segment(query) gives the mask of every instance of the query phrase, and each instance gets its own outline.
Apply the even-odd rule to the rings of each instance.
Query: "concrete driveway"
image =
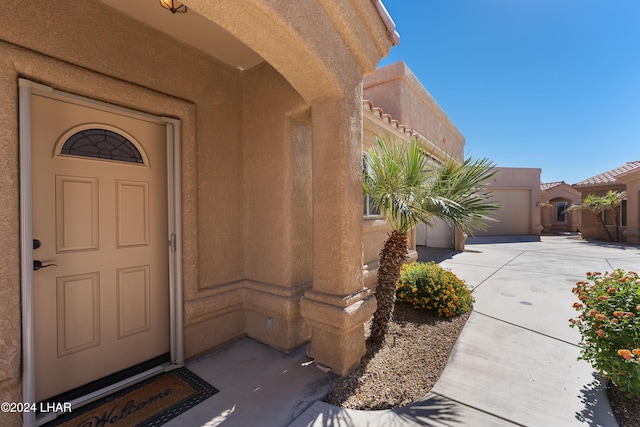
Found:
[[[499,426],[506,425],[545,426],[617,426],[606,395],[605,386],[586,361],[578,361],[580,336],[577,330],[569,328],[568,319],[577,315],[571,304],[576,300],[570,290],[578,280],[585,280],[586,271],[636,270],[640,269],[640,248],[585,241],[574,235],[557,236],[515,236],[468,239],[465,253],[424,251],[419,260],[428,261],[424,257],[436,258],[440,265],[451,270],[473,288],[476,301],[474,309],[455,346],[441,378],[425,399],[405,408],[387,411],[359,411],[347,410],[316,402],[290,425],[296,427],[307,426]]]

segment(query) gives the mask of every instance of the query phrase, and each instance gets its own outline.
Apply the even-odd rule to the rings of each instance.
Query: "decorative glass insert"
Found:
[[[62,148],[61,153],[70,155],[127,162],[142,164],[144,163],[143,159],[139,151],[132,142],[120,134],[104,129],[86,129],[76,133],[66,140]]]

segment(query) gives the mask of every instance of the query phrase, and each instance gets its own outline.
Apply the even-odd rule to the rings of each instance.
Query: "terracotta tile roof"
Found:
[[[374,106],[372,101],[364,100],[362,102],[364,110],[371,112],[376,119],[378,121],[385,126],[395,129],[400,133],[409,138],[412,137],[425,142],[429,145],[430,154],[435,154],[436,157],[442,160],[445,159],[450,158],[450,155],[440,148],[438,147],[431,141],[423,135],[414,129],[401,124],[390,115],[384,112],[382,108]]]
[[[566,183],[563,181],[558,181],[560,182],[541,183],[541,190],[547,190]]]
[[[587,186],[596,185],[611,184],[617,182],[616,177],[626,172],[640,168],[640,160],[628,162],[624,165],[615,168],[605,172],[586,179],[573,185],[575,186]]]
[[[396,129],[402,133],[410,137],[412,136],[418,138],[426,140],[428,139],[415,130],[400,124],[397,120],[393,119],[391,115],[387,114],[379,107],[375,107],[372,101],[367,100],[363,100],[363,107],[367,110],[371,112],[383,122],[387,124]]]

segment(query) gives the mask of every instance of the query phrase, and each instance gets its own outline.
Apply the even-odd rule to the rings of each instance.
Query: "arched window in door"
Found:
[[[141,164],[145,164],[143,158],[140,152],[134,144],[127,138],[115,132],[106,129],[93,128],[82,130],[70,136],[64,144],[61,150],[61,154],[111,160]]]

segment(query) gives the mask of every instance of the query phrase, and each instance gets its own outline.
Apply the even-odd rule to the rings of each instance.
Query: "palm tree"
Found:
[[[592,194],[588,194],[581,202],[580,204],[572,206],[569,210],[589,210],[593,215],[600,228],[604,230],[608,236],[610,241],[613,241],[613,238],[608,229],[604,223],[602,216],[602,212],[604,211],[604,202],[602,197]]]
[[[380,254],[376,294],[378,306],[373,318],[369,340],[371,344],[378,345],[384,341],[395,303],[395,294],[402,264],[406,259],[408,246],[407,239],[408,232],[420,221],[428,222],[434,217],[440,218],[452,226],[470,232],[476,229],[484,229],[490,211],[499,208],[498,204],[489,201],[493,194],[486,190],[485,182],[495,174],[492,163],[486,159],[477,160],[467,159],[461,165],[452,160],[439,164],[430,161],[431,157],[421,147],[417,140],[393,144],[378,137],[378,146],[365,154],[364,190],[369,196],[392,230]]]
[[[609,190],[607,194],[603,196],[598,196],[594,194],[588,194],[579,205],[575,205],[569,210],[582,209],[582,210],[586,209],[592,212],[596,221],[602,230],[603,229],[611,242],[619,242],[619,226],[618,222],[620,205],[625,198],[626,200],[626,192],[620,192]],[[615,240],[604,222],[602,213],[605,211],[610,211],[616,228],[616,236]]]
[[[622,201],[626,199],[627,195],[625,191],[620,192],[609,190],[605,196],[602,196],[602,198],[604,209],[610,211],[612,216],[612,219],[615,225],[615,236],[616,234],[615,243],[619,242],[619,211]]]

